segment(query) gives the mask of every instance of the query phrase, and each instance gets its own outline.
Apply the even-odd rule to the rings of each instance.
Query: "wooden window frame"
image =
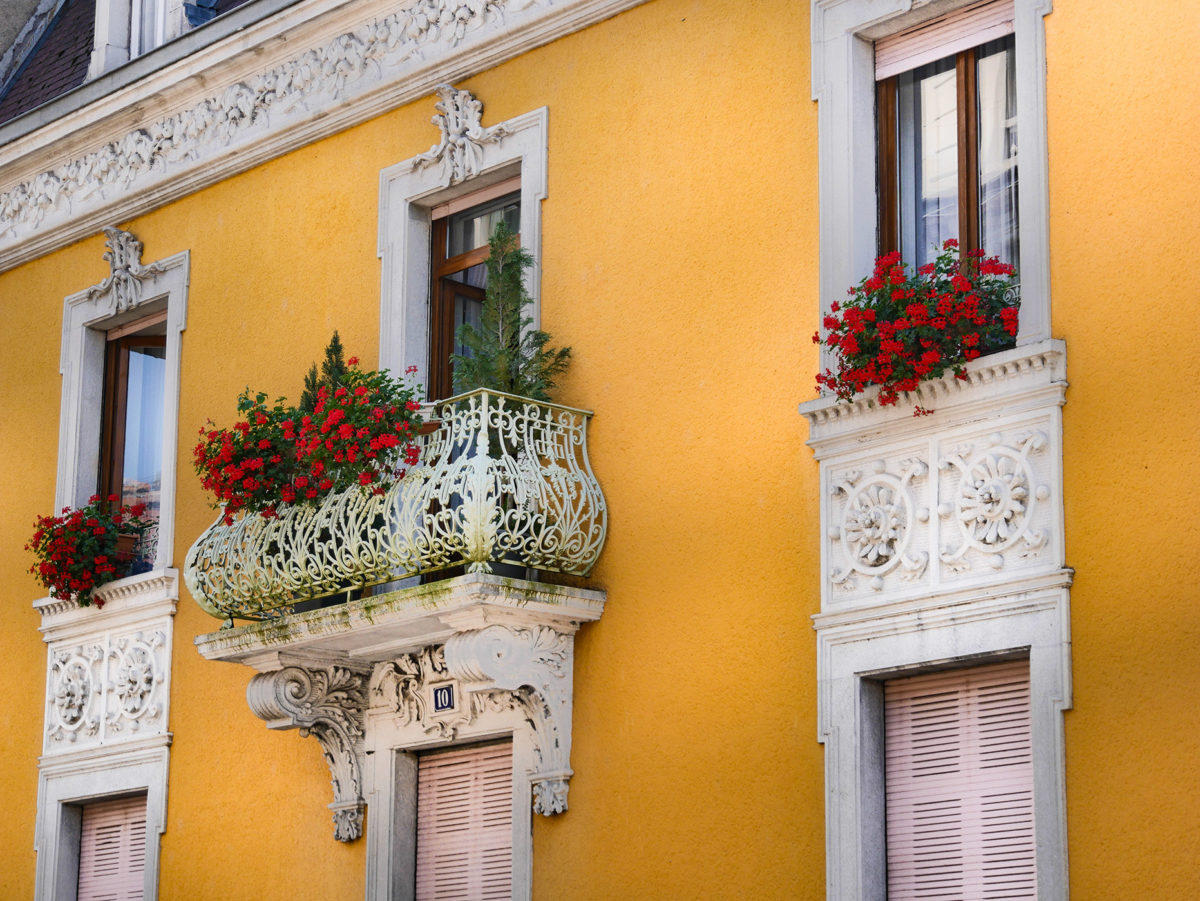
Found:
[[[138,334],[146,329],[167,321],[164,311],[107,332],[105,349],[103,406],[101,416],[101,442],[98,478],[98,492],[103,499],[114,493],[120,494],[124,479],[124,465],[125,427],[127,415],[128,368],[130,347],[166,347],[166,335]]]
[[[520,177],[510,179],[449,204],[445,204],[432,210],[430,251],[431,257],[429,372],[427,390],[429,399],[443,399],[453,394],[453,374],[450,358],[454,351],[456,332],[454,317],[455,294],[471,296],[483,302],[485,290],[452,279],[454,275],[487,261],[491,248],[486,244],[452,256],[447,256],[449,245],[449,223],[452,215],[487,205],[500,198],[520,192]],[[515,236],[520,243],[520,233]]]
[[[976,47],[954,53],[957,97],[958,242],[962,252],[979,249],[980,233],[980,211],[978,159],[978,113]],[[899,74],[878,80],[876,89],[877,113],[877,165],[879,188],[879,254],[900,250],[899,144],[898,140],[899,120],[897,104]]]

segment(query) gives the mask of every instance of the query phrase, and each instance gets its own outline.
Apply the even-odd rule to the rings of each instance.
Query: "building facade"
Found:
[[[1191,897],[1200,874],[1197,569],[1195,376],[1200,361],[1186,251],[1196,240],[1196,23],[1172,7],[1041,0],[814,0],[810,3],[667,0],[35,0],[0,55],[0,302],[11,339],[2,374],[4,648],[14,689],[0,712],[3,898],[216,898],[576,898]],[[192,444],[209,418],[228,426],[244,388],[295,399],[334,331],[367,368],[415,369],[427,401],[449,398],[456,324],[477,315],[487,233],[503,219],[534,258],[525,278],[534,322],[573,354],[552,405],[478,393],[432,408],[420,464],[379,496],[353,492],[320,511],[222,522],[192,470]],[[915,390],[894,406],[817,394],[813,376],[832,361],[810,337],[884,250],[917,260],[946,238],[1001,254],[1020,274],[1020,325],[1015,344]],[[100,588],[101,608],[45,595],[25,548],[36,517],[111,491],[144,503],[156,523],[139,572]]]

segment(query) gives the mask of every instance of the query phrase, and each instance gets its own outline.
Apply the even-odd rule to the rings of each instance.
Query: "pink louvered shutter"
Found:
[[[453,901],[457,899],[509,899],[512,891],[512,741],[502,743],[471,746],[423,754],[418,758],[418,773],[416,901]]]
[[[77,901],[140,901],[143,897],[143,884],[146,844],[146,795],[88,804],[82,808],[79,874]]]
[[[1013,32],[1013,0],[992,0],[962,9],[937,18],[908,30],[882,38],[875,43],[876,80],[881,80],[1005,36]]]
[[[1036,898],[1030,698],[1028,661],[1018,661],[893,680],[885,683],[886,778],[888,899],[995,899]]]

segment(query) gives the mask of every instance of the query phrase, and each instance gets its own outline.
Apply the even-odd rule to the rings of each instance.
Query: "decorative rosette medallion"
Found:
[[[1047,543],[1048,535],[1044,529],[1033,529],[1038,504],[1050,498],[1050,487],[1038,484],[1029,457],[1042,451],[1047,446],[1047,437],[1041,431],[1030,431],[1017,436],[1012,444],[1005,444],[1001,435],[993,433],[980,447],[966,446],[942,458],[940,468],[947,473],[957,471],[959,479],[953,498],[938,505],[948,539],[957,531],[958,541],[950,540],[942,545],[941,560],[955,570],[970,568],[966,556],[970,549],[986,554],[990,567],[998,569],[1004,565],[1003,553],[1015,548],[1023,555],[1035,553]]]
[[[914,480],[925,476],[929,469],[922,460],[907,459],[900,462],[900,474],[888,472],[884,461],[874,462],[870,475],[856,469],[845,472],[835,481],[832,492],[835,501],[844,498],[840,525],[832,526],[830,539],[841,544],[846,567],[832,569],[832,582],[846,590],[857,589],[856,574],[867,577],[873,591],[883,590],[885,574],[899,569],[906,580],[919,578],[928,564],[928,553],[909,554],[916,521],[925,522],[929,517],[928,509],[915,505],[911,491]]]

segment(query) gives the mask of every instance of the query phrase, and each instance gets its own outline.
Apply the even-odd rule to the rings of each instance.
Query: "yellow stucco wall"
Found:
[[[1133,12],[1121,2],[1060,3],[1047,21],[1051,247],[1054,334],[1067,339],[1069,382],[1064,424],[1067,561],[1077,572],[1072,594],[1074,709],[1066,718],[1069,854],[1073,898],[1191,899],[1200,884],[1200,704],[1200,593],[1200,547],[1195,472],[1200,460],[1198,293],[1191,275],[1195,248],[1200,247],[1200,204],[1198,197],[1200,98],[1191,75],[1200,59],[1200,20],[1169,4],[1148,4]]]
[[[823,768],[816,732],[815,642],[808,617],[818,609],[817,471],[795,403],[812,396],[817,281],[816,110],[810,99],[807,3],[657,0],[461,83],[486,103],[485,124],[549,106],[549,196],[543,207],[542,323],[576,358],[559,399],[595,410],[590,455],[611,509],[611,532],[593,581],[610,593],[606,614],[577,637],[571,811],[534,822],[535,898],[823,898],[824,892]],[[1075,711],[1066,716],[1071,887],[1077,897],[1190,898],[1199,879],[1195,761],[1199,758],[1196,492],[1181,477],[1195,457],[1197,346],[1188,253],[1198,242],[1195,193],[1197,101],[1182,64],[1200,43],[1163,10],[1142,10],[1134,23],[1115,2],[1061,5],[1047,21],[1054,335],[1068,339],[1071,387],[1065,417],[1068,564],[1074,566]],[[183,344],[176,563],[212,517],[189,466],[194,433],[207,416],[226,422],[244,385],[297,397],[302,375],[334,330],[367,365],[378,359],[379,265],[376,255],[378,171],[433,144],[429,97],[122,225],[144,241],[146,261],[191,249],[191,285]],[[190,640],[219,626],[184,595],[175,621],[168,826],[161,849],[162,899],[360,899],[366,846],[332,841],[329,776],[314,741],[267,731],[244,703],[249,669],[201,660]],[[0,306],[11,337],[3,365],[0,491],[13,515],[0,517],[0,564],[7,600],[0,613],[7,663],[24,688],[0,707],[1,897],[29,897],[45,652],[29,602],[39,595],[22,548],[35,515],[53,504],[62,298],[104,277],[101,238],[90,238],[0,276]]]
[[[568,816],[534,823],[536,897],[820,897],[823,883],[821,751],[815,740],[815,664],[808,615],[816,609],[815,470],[802,446],[806,432],[794,404],[809,392],[811,312],[800,298],[814,296],[816,282],[815,109],[807,96],[807,10],[800,4],[773,4],[756,9],[672,0],[647,5],[462,83],[486,103],[485,124],[545,106],[550,108],[549,197],[543,208],[543,326],[574,348],[575,362],[559,399],[595,410],[591,456],[613,514],[609,540],[593,581],[609,591],[609,610],[577,638],[572,806]],[[379,263],[375,255],[378,171],[428,148],[435,138],[428,98],[122,225],[144,241],[146,261],[190,248],[192,276],[183,346],[176,563],[212,517],[189,467],[194,433],[207,416],[229,421],[236,393],[247,384],[295,398],[303,372],[337,327],[348,349],[371,364],[378,357]],[[244,703],[248,669],[201,660],[191,637],[219,626],[185,596],[176,618],[168,827],[162,842],[161,898],[361,898],[365,842],[344,846],[331,840],[328,774],[314,741],[266,730]],[[35,386],[55,385],[62,297],[103,278],[102,242],[93,238],[0,276],[0,298],[25,297],[31,341],[16,348],[12,408],[27,409]],[[2,550],[8,571],[25,567],[23,523],[52,502],[58,393],[41,399],[22,463],[5,475],[26,516]],[[0,824],[0,841],[29,850],[42,712],[34,691],[12,713],[21,738],[10,754],[25,764],[3,786],[26,815]],[[11,628],[24,630],[25,670],[44,672],[44,653],[28,603],[38,592],[29,577],[12,587]],[[30,893],[34,856],[27,850],[9,877],[16,896]],[[794,86],[782,104],[763,93],[777,84]],[[757,836],[753,855],[729,835]],[[770,122],[755,121],[770,102]]]

